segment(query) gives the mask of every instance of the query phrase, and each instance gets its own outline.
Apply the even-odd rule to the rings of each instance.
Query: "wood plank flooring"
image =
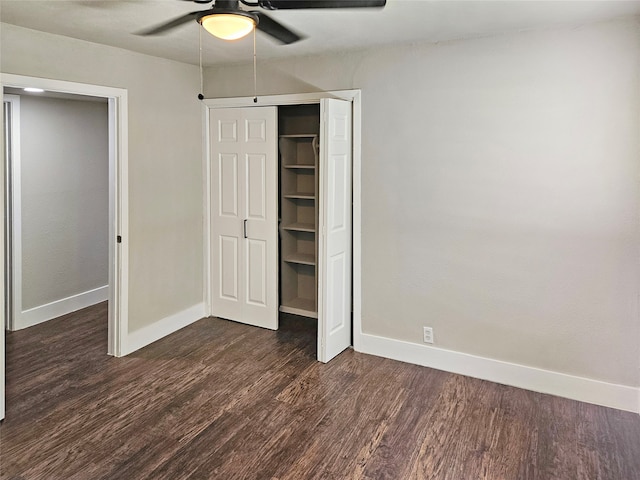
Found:
[[[315,322],[294,317],[283,317],[280,331],[274,332],[212,318],[204,319],[128,357],[119,359],[106,356],[107,330],[107,304],[101,304],[7,336],[7,417],[0,427],[0,478],[16,480],[256,479],[261,480],[355,479],[546,480],[640,480],[640,416],[348,351],[326,365],[315,362]]]

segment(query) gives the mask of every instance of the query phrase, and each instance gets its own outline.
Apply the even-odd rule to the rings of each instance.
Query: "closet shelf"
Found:
[[[313,193],[301,192],[292,192],[294,193],[284,194],[284,198],[293,199],[314,200],[315,200],[315,194]]]
[[[312,223],[305,223],[297,222],[287,225],[286,224],[283,228],[286,230],[294,231],[309,232],[315,232],[316,230],[315,225]]]
[[[319,135],[315,134],[282,134],[284,135],[279,135],[279,138],[308,138],[312,139],[317,137]]]
[[[284,261],[289,263],[293,263],[307,265],[316,266],[316,260],[314,254],[307,254],[294,252],[284,255]]]
[[[314,299],[302,298],[298,297],[293,299],[288,300],[281,303],[280,310],[281,312],[304,316],[313,318],[317,318],[316,303]]]
[[[315,170],[316,166],[314,165],[300,164],[290,164],[286,165],[283,165],[284,168],[289,169],[298,169],[311,170]]]

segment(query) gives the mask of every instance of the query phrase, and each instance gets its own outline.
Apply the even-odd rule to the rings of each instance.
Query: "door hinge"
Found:
[[[117,235],[116,242],[118,243],[122,243],[122,237],[119,235]]]

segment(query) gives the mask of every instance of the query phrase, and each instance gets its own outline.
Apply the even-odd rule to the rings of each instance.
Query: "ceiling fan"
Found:
[[[164,33],[174,28],[193,20],[201,24],[207,31],[213,35],[226,40],[232,40],[244,37],[255,28],[272,37],[283,44],[291,44],[300,40],[304,37],[278,22],[260,10],[245,10],[240,7],[240,3],[249,7],[258,7],[264,10],[297,9],[330,8],[379,8],[385,6],[387,0],[259,0],[255,1],[243,0],[182,0],[202,4],[213,3],[212,8],[202,11],[191,12],[150,29],[140,32],[140,35],[154,35]]]

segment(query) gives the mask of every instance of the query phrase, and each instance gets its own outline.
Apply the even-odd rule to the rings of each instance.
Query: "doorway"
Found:
[[[84,96],[44,92],[30,92],[15,88],[4,87],[4,104],[9,134],[4,137],[9,155],[5,171],[6,207],[5,219],[7,272],[6,311],[7,329],[14,332],[108,300],[108,245],[109,205],[108,100],[102,97]]]
[[[0,93],[6,88],[39,88],[53,95],[81,95],[99,98],[107,102],[108,118],[108,202],[108,285],[107,289],[108,305],[108,340],[105,353],[115,356],[121,356],[127,331],[127,301],[128,255],[126,244],[122,239],[127,238],[128,210],[127,179],[127,91],[122,89],[8,74],[1,74]],[[0,366],[0,419],[4,418],[4,381],[5,367],[3,362]],[[2,309],[5,314],[6,293],[13,290],[14,278],[6,276],[2,278],[3,296]],[[7,200],[11,192],[4,192],[7,183],[3,180],[2,210],[7,213]],[[4,360],[5,341],[3,328],[0,335],[1,356]],[[5,162],[3,173],[7,172],[7,157],[10,153],[11,143],[5,147]],[[3,118],[12,121],[10,108],[5,107]],[[5,125],[3,138],[11,134],[11,126]],[[5,225],[3,222],[1,240],[6,241]],[[7,307],[15,309],[10,301]]]

